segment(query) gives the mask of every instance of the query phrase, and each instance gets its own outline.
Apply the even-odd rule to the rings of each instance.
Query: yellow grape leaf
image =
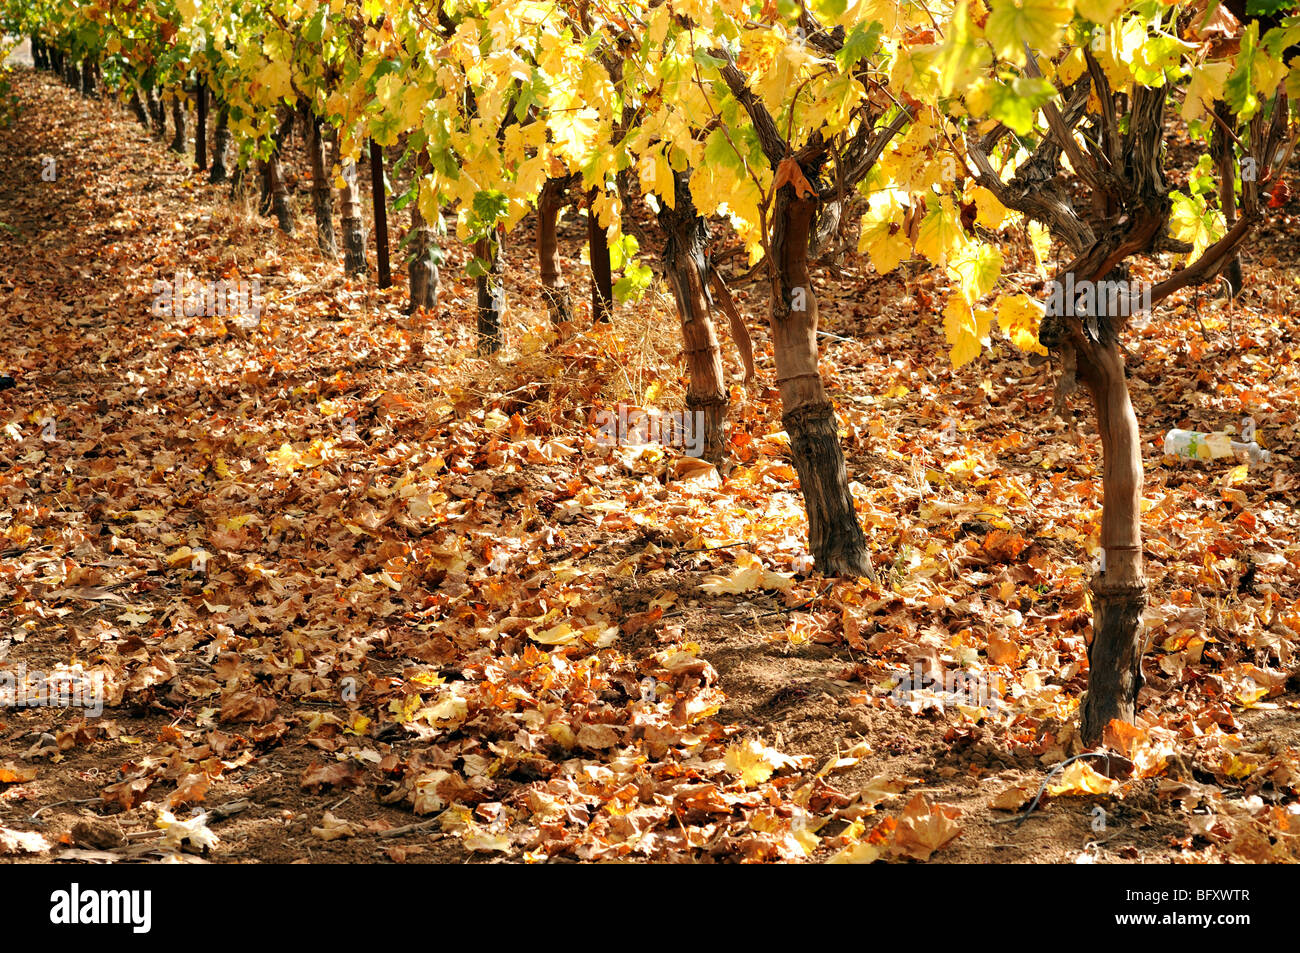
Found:
[[[979,225],[995,230],[999,228],[1011,213],[997,198],[992,191],[982,186],[976,186],[969,190],[969,197],[975,202],[977,210],[976,221]]]
[[[287,59],[268,62],[262,72],[260,77],[267,87],[267,95],[274,100],[292,96],[293,92],[290,77],[290,64]]]
[[[1277,87],[1288,74],[1287,66],[1261,49],[1255,56],[1252,66],[1252,80],[1255,91],[1266,98],[1272,96]]]
[[[1118,786],[1118,782],[1101,774],[1081,760],[1072,763],[1066,767],[1056,780],[1048,785],[1047,793],[1054,797],[1065,795],[1102,795],[1112,793]]]
[[[577,738],[571,727],[566,724],[560,722],[556,722],[547,726],[547,733],[558,743],[567,749],[573,748],[577,743]]]
[[[1173,204],[1169,220],[1169,231],[1172,236],[1182,241],[1191,243],[1193,247],[1186,260],[1190,263],[1198,258],[1211,245],[1218,241],[1226,227],[1222,211],[1210,212],[1206,207],[1204,199],[1198,195],[1192,197],[1176,191],[1170,194]]]
[[[877,775],[872,778],[861,787],[856,796],[859,803],[873,808],[886,799],[903,792],[907,788],[908,781],[898,778],[890,778],[884,775]]]
[[[1000,276],[1003,260],[1001,252],[993,246],[971,243],[959,251],[957,255],[948,263],[948,276],[957,283],[967,303],[973,305],[993,288]]]
[[[591,153],[599,128],[599,114],[591,107],[551,111],[547,118],[547,124],[552,133],[557,151],[564,157],[576,165],[584,162]]]
[[[509,851],[513,842],[509,836],[488,831],[481,828],[476,828],[462,836],[462,842],[469,851]]]
[[[768,588],[786,591],[793,585],[793,573],[783,573],[767,570],[758,559],[750,553],[742,551],[737,557],[737,567],[729,576],[713,575],[707,576],[699,587],[710,594],[737,594],[760,588]]]
[[[578,640],[580,633],[572,628],[568,623],[564,622],[538,634],[528,629],[530,639],[544,645],[565,645],[570,644]]]
[[[724,762],[727,770],[740,776],[742,782],[746,788],[751,788],[768,780],[776,769],[777,765],[768,758],[767,754],[770,750],[757,741],[752,739],[744,744],[730,746],[726,752]]]
[[[972,308],[962,296],[954,294],[950,296],[944,311],[944,329],[946,338],[951,347],[950,358],[953,368],[960,368],[978,356],[987,340],[993,312],[985,308]]]
[[[876,21],[880,23],[886,36],[892,33],[898,28],[900,18],[909,12],[907,4],[898,4],[897,0],[862,0],[862,2],[846,5],[836,24],[851,29],[856,22],[870,23]]]
[[[1106,40],[1096,52],[1098,61],[1114,85],[1126,86],[1133,75],[1133,65],[1144,61],[1142,51],[1148,40],[1148,23],[1144,18],[1135,16],[1123,23],[1113,22],[1108,25]]]
[[[860,841],[843,849],[833,856],[827,863],[832,864],[867,864],[874,863],[881,855],[881,849],[878,845],[865,841]]]
[[[1124,4],[1124,0],[1075,0],[1075,8],[1079,14],[1094,23],[1104,25],[1110,23]]]
[[[976,117],[986,116],[992,106],[995,83],[987,77],[982,77],[973,82],[965,94],[965,105],[971,116]]]
[[[1257,766],[1241,759],[1235,754],[1228,754],[1221,764],[1220,769],[1226,776],[1239,780],[1243,780],[1253,774]]]
[[[192,563],[197,553],[188,546],[182,546],[164,558],[168,565],[174,568],[183,564],[188,565]]]
[[[991,802],[990,806],[996,810],[1013,811],[1018,811],[1031,800],[1035,793],[1034,786],[1029,784],[1012,784],[999,793]]]
[[[858,252],[867,252],[878,274],[886,274],[911,255],[911,246],[904,228],[904,210],[889,189],[872,195],[867,213],[862,216]]]
[[[987,51],[970,32],[971,20],[968,9],[968,0],[961,0],[955,12],[937,59],[940,75],[939,89],[944,97],[951,96],[954,90],[968,88],[988,62]]]
[[[1047,350],[1038,341],[1039,326],[1045,310],[1041,303],[1024,293],[999,299],[997,310],[997,320],[1000,329],[1017,348],[1023,351],[1047,354]]]
[[[737,594],[760,588],[788,589],[792,584],[792,575],[764,570],[761,566],[750,566],[733,571],[729,576],[709,575],[701,584],[701,589],[712,594]]]
[[[458,724],[466,719],[468,712],[468,704],[466,700],[454,694],[448,696],[433,704],[420,709],[415,717],[418,719],[422,718],[431,723],[439,721],[451,721]]]
[[[1212,108],[1214,102],[1222,98],[1224,85],[1232,69],[1232,62],[1227,60],[1208,62],[1191,69],[1181,114],[1183,119],[1187,121],[1195,120],[1205,113],[1207,108]]]
[[[916,251],[924,255],[937,265],[943,266],[949,256],[962,250],[967,242],[960,218],[960,213],[950,197],[928,194],[926,198],[927,212],[919,227],[915,244]]]
[[[1071,0],[994,0],[991,12],[985,25],[985,34],[998,56],[1017,66],[1026,64],[1025,44],[1030,45],[1038,55],[1050,56],[1055,53],[1061,29],[1070,20],[1072,13]]]
[[[1086,60],[1082,48],[1076,47],[1069,52],[1056,69],[1056,74],[1062,87],[1069,87],[1082,77],[1087,68]]]
[[[278,450],[266,454],[266,460],[277,475],[286,476],[291,475],[302,466],[303,461],[300,454],[293,449],[290,444],[284,442]]]
[[[1265,686],[1260,686],[1247,679],[1235,689],[1236,698],[1246,707],[1251,707],[1268,696],[1270,690]]]

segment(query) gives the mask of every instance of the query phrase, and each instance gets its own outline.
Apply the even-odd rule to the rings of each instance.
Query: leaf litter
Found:
[[[0,853],[30,859],[373,860],[931,861],[1068,860],[1095,839],[1089,811],[1102,805],[1115,836],[1099,848],[1107,860],[1295,860],[1300,776],[1295,647],[1300,628],[1300,542],[1294,537],[1297,359],[1291,298],[1270,293],[1292,262],[1279,234],[1265,235],[1251,264],[1261,280],[1233,312],[1189,298],[1137,334],[1129,368],[1147,443],[1144,519],[1152,594],[1139,724],[1112,727],[1107,743],[1130,767],[1118,778],[1077,762],[1059,774],[1021,834],[991,823],[1025,804],[1052,766],[1082,751],[1072,727],[1087,667],[1089,565],[1098,544],[1100,449],[1086,419],[1052,420],[1050,374],[997,342],[991,361],[950,372],[929,311],[940,293],[928,272],[817,279],[829,332],[822,367],[839,412],[857,502],[881,578],[831,582],[809,574],[802,513],[773,386],[770,340],[757,330],[758,383],[733,386],[731,465],[722,472],[657,447],[607,448],[598,442],[593,412],[617,403],[679,405],[682,371],[670,312],[654,296],[607,326],[552,333],[529,261],[509,262],[515,342],[500,363],[473,357],[472,286],[462,277],[463,249],[449,246],[443,305],[436,314],[404,315],[401,284],[386,293],[349,280],[164,154],[115,109],[28,75],[17,80],[24,119],[0,134],[10,156],[61,155],[64,176],[40,190],[20,161],[5,169],[3,265],[5,361],[17,384],[0,398],[0,666],[100,688],[102,717],[67,708],[10,708],[0,717]],[[181,267],[262,282],[268,307],[255,324],[149,314],[149,285]],[[1163,460],[1158,440],[1166,427],[1227,428],[1251,415],[1277,464],[1217,471]],[[73,825],[105,814],[139,844],[118,852],[74,846]],[[759,329],[763,299],[757,286],[736,296]]]

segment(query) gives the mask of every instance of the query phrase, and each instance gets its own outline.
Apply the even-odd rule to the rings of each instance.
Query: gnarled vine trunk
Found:
[[[284,147],[291,129],[295,113],[290,107],[281,107],[280,124],[275,136],[272,150],[264,165],[264,207],[269,197],[269,210],[274,216],[281,231],[290,236],[294,235],[296,230],[295,215],[284,178],[282,156]]]
[[[343,184],[339,189],[341,230],[343,239],[344,267],[346,273],[352,275],[365,275],[368,270],[366,255],[367,235],[361,211],[361,204],[356,165],[353,160],[343,160],[340,155],[338,134],[336,130],[333,137],[335,155],[340,167],[340,174]]]
[[[370,159],[372,183],[372,197],[378,272],[378,288],[385,289],[392,285],[389,252],[386,193],[383,150],[376,141],[370,140]]]
[[[316,243],[321,255],[333,262],[337,257],[337,248],[334,229],[331,186],[329,181],[322,135],[322,120],[313,113],[308,116],[308,145],[312,179],[311,195],[316,229]]]
[[[572,305],[567,285],[560,268],[557,229],[559,213],[567,202],[567,191],[572,181],[572,177],[546,179],[538,198],[536,241],[540,278],[548,315],[552,324],[558,325],[572,321]]]
[[[81,65],[81,93],[89,98],[97,95],[97,80],[98,70],[97,65],[93,59],[85,57]]]
[[[174,128],[174,135],[169,147],[171,151],[182,154],[187,153],[187,107],[186,98],[182,90],[178,89],[174,92],[171,104],[172,117]]]
[[[484,355],[495,353],[501,349],[504,343],[504,326],[505,300],[502,259],[502,241],[503,231],[499,226],[492,233],[476,242],[473,247],[474,255],[486,267],[477,277],[478,353]]]
[[[760,146],[782,184],[776,193],[771,219],[772,239],[768,250],[772,287],[770,319],[778,385],[782,401],[784,423],[803,494],[809,526],[809,545],[817,567],[826,574],[875,576],[865,538],[857,519],[835,417],[818,371],[817,306],[808,269],[808,251],[821,197],[816,182],[832,148],[818,132],[797,152],[782,137],[773,116],[749,88],[746,79],[724,49],[716,49],[710,54],[725,61],[720,75],[750,118]],[[909,119],[911,112],[903,109],[889,124],[871,133],[866,125],[844,154],[837,154],[837,168],[846,169],[841,180],[850,187],[867,175],[889,142]]]
[[[1222,208],[1226,225],[1230,227],[1237,221],[1236,193],[1235,189],[1236,171],[1232,146],[1229,140],[1227,127],[1234,119],[1226,103],[1218,101],[1213,104],[1213,111],[1218,120],[1211,137],[1211,155],[1218,173]],[[1228,284],[1229,298],[1235,298],[1243,288],[1244,277],[1240,256],[1234,252],[1222,270],[1222,275]],[[1261,175],[1263,170],[1243,169],[1242,175]]]
[[[728,403],[720,346],[712,318],[709,285],[710,267],[706,256],[707,229],[704,219],[697,213],[689,187],[687,172],[674,172],[674,205],[663,202],[658,210],[658,219],[666,234],[663,259],[680,318],[689,376],[686,398],[690,432],[695,441],[702,435],[703,457],[716,464],[721,462],[725,453],[724,428]]]
[[[146,103],[153,122],[153,138],[158,141],[162,141],[166,135],[166,116],[165,107],[155,88],[150,87],[146,89]]]
[[[229,175],[227,164],[232,138],[229,128],[229,107],[223,102],[218,108],[213,139],[213,152],[211,170],[209,176],[209,182],[214,184],[226,181]]]
[[[196,84],[196,115],[195,138],[195,160],[199,171],[207,171],[208,167],[207,132],[208,108],[209,101],[206,83],[201,78]]]
[[[1089,648],[1089,679],[1080,714],[1080,733],[1086,744],[1097,744],[1112,718],[1131,723],[1136,717],[1137,696],[1143,682],[1141,671],[1141,619],[1146,603],[1140,513],[1143,473],[1138,423],[1130,399],[1122,351],[1117,341],[1101,344],[1076,333],[1074,344],[1078,378],[1092,394],[1103,451],[1103,509],[1101,530],[1102,568],[1092,581],[1093,638]]]
[[[440,291],[440,275],[438,266],[442,259],[432,224],[426,220],[420,206],[420,191],[417,185],[417,194],[411,204],[411,259],[408,267],[410,294],[408,313],[414,313],[421,308],[431,309],[436,308]],[[427,150],[420,153],[417,175],[421,177],[428,172],[430,165]]]
[[[816,564],[823,574],[874,575],[866,542],[856,515],[833,407],[827,396],[818,369],[817,306],[808,266],[809,239],[817,212],[817,196],[798,194],[794,185],[783,185],[776,195],[773,212],[773,237],[771,251],[774,269],[770,320],[778,385],[783,407],[783,422],[804,497],[809,527],[809,547]],[[815,143],[794,159],[809,182],[816,181],[815,164],[825,152],[825,144]]]
[[[150,127],[149,115],[143,103],[138,89],[133,88],[131,94],[129,102],[129,107],[139,123],[148,131]]]
[[[613,298],[612,291],[612,274],[607,229],[599,223],[594,207],[598,192],[594,188],[588,194],[588,229],[589,255],[592,278],[592,321],[607,322],[611,319]]]

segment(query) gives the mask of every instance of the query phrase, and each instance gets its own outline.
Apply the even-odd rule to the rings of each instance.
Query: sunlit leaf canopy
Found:
[[[834,144],[816,185],[827,199],[855,190],[865,196],[859,247],[882,273],[917,255],[943,270],[953,289],[941,317],[958,366],[979,354],[995,318],[1018,344],[1035,349],[1030,301],[1003,280],[999,236],[1005,228],[1026,227],[1043,273],[1057,254],[1046,228],[1003,206],[974,176],[966,143],[996,133],[988,159],[996,173],[1009,180],[1051,132],[1047,114],[1097,66],[1115,96],[1127,97],[1135,87],[1165,88],[1173,116],[1207,152],[1186,188],[1174,191],[1169,234],[1190,247],[1189,262],[1224,235],[1223,197],[1207,173],[1213,104],[1223,102],[1240,128],[1292,102],[1298,81],[1285,52],[1300,39],[1300,19],[1282,17],[1262,35],[1258,22],[1229,28],[1218,5],[1137,0],[960,0],[956,3],[888,0],[718,0],[618,3],[294,0],[258,4],[249,0],[5,0],[7,26],[101,59],[110,83],[124,95],[141,86],[176,90],[200,76],[226,107],[244,160],[268,154],[278,106],[305,104],[337,132],[341,159],[357,158],[368,139],[418,162],[418,202],[427,219],[449,209],[464,240],[499,224],[510,230],[532,209],[547,178],[576,173],[613,245],[622,243],[620,176],[658,203],[673,203],[673,172],[685,170],[699,212],[729,221],[756,263],[764,252],[775,174],[751,117],[722,74],[734,65],[792,153],[817,136]],[[907,110],[906,126],[863,175],[840,164],[853,138],[892,119]],[[1092,118],[1104,108],[1093,87],[1084,110]],[[1085,130],[1071,132],[1079,150],[1090,148]],[[1061,158],[1062,174],[1074,173],[1069,153]]]

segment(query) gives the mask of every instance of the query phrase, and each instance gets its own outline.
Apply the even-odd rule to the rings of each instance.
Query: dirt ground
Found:
[[[622,401],[674,410],[683,399],[676,319],[661,288],[592,329],[583,302],[570,337],[556,341],[546,324],[527,220],[507,245],[510,343],[499,360],[474,356],[474,294],[451,236],[438,312],[406,316],[403,269],[388,292],[345,278],[314,251],[303,156],[293,151],[301,231],[289,240],[148,136],[116,103],[86,100],[47,76],[17,69],[18,115],[0,131],[0,366],[18,385],[0,393],[0,669],[102,676],[110,700],[101,717],[59,707],[0,709],[0,829],[40,834],[43,847],[0,849],[3,861],[373,862],[928,860],[935,863],[1287,862],[1299,858],[1300,708],[1294,651],[1300,632],[1296,401],[1300,397],[1292,204],[1246,252],[1247,293],[1230,308],[1207,292],[1164,308],[1130,339],[1131,384],[1145,440],[1150,643],[1139,728],[1114,740],[1132,765],[1117,778],[1053,767],[1081,749],[1071,727],[1086,678],[1087,595],[1100,510],[1100,448],[1082,395],[1065,421],[1051,416],[1054,372],[998,338],[978,361],[953,372],[941,334],[942,280],[915,264],[881,277],[855,256],[817,275],[826,377],[841,416],[849,472],[881,579],[832,582],[807,571],[801,503],[781,435],[761,281],[736,281],[759,359],[759,383],[741,383],[731,347],[733,460],[721,475],[664,449],[613,451],[596,443],[588,409]],[[259,280],[268,305],[257,322],[152,314],[153,283],[180,270]],[[1173,463],[1160,450],[1168,427],[1233,428],[1250,415],[1274,459],[1259,468]],[[959,705],[925,689],[899,699],[900,677],[964,669],[1002,698],[1000,706]],[[580,302],[586,293],[577,213],[562,227],[565,272]],[[1007,269],[1038,281],[1027,242],[1007,229]],[[212,811],[191,839],[159,814],[181,820]],[[646,214],[635,219],[648,251],[656,234]],[[1063,788],[1017,816],[1048,781]]]

